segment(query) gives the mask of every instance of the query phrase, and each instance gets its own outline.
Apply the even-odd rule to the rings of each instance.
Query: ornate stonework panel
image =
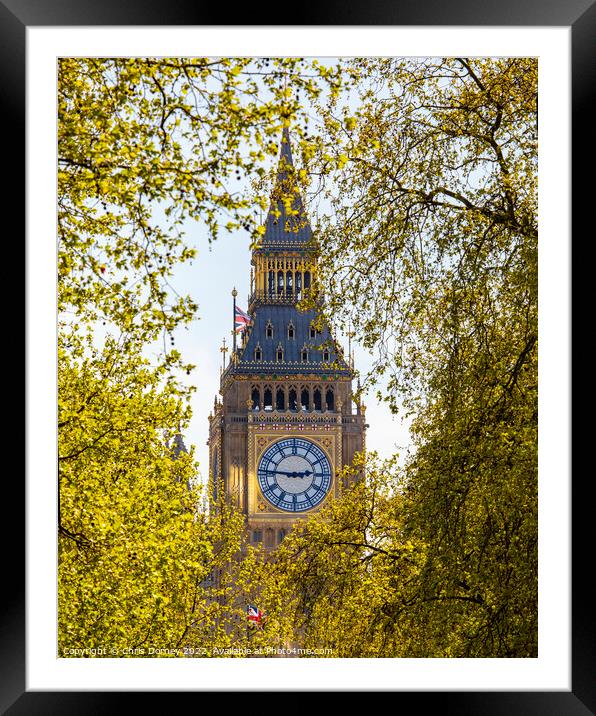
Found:
[[[300,516],[295,513],[287,512],[276,508],[263,498],[257,477],[259,461],[268,448],[273,444],[289,437],[305,438],[321,448],[328,459],[332,470],[332,484],[326,498],[317,506],[305,512],[307,514],[314,512],[339,493],[335,478],[335,474],[341,465],[340,459],[341,451],[341,423],[337,423],[334,416],[329,415],[330,420],[313,425],[305,420],[285,423],[282,419],[272,422],[250,421],[248,427],[248,464],[247,468],[248,490],[248,518],[275,518],[291,523]],[[292,430],[285,429],[287,424]]]

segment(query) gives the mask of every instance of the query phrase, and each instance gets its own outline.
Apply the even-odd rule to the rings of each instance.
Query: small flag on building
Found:
[[[237,306],[235,308],[235,321],[234,319],[235,329],[236,333],[240,333],[244,331],[248,326],[251,322],[250,316]]]
[[[263,621],[263,614],[261,610],[257,607],[253,605],[248,605],[247,610],[247,618],[249,626],[255,628],[261,628]]]

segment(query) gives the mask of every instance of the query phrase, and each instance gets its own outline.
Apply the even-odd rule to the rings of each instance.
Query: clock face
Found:
[[[268,448],[260,460],[258,468],[258,480],[262,493],[268,502],[279,509],[289,512],[300,512],[313,508],[323,500],[329,491],[331,484],[331,471],[329,462],[326,456],[318,446],[308,440],[300,438],[288,438],[275,443]]]

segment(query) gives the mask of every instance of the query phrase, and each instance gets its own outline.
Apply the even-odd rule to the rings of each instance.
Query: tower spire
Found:
[[[283,173],[284,164],[294,169],[294,167],[291,149],[291,144],[289,131],[289,127],[284,125],[282,132],[282,137],[280,151],[280,167],[278,171],[278,183],[280,178],[280,173],[282,173],[283,178],[286,178],[287,172]]]
[[[289,128],[285,123],[282,132],[279,161],[275,187],[272,192],[271,203],[265,226],[265,233],[262,240],[261,247],[271,250],[298,249],[305,249],[312,238],[312,232],[296,182]]]

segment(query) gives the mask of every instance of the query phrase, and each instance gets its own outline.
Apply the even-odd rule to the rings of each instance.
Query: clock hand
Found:
[[[308,470],[307,470],[303,472],[293,472],[279,471],[275,471],[275,474],[282,475],[289,477],[298,477],[303,478],[312,474],[312,472]]]

